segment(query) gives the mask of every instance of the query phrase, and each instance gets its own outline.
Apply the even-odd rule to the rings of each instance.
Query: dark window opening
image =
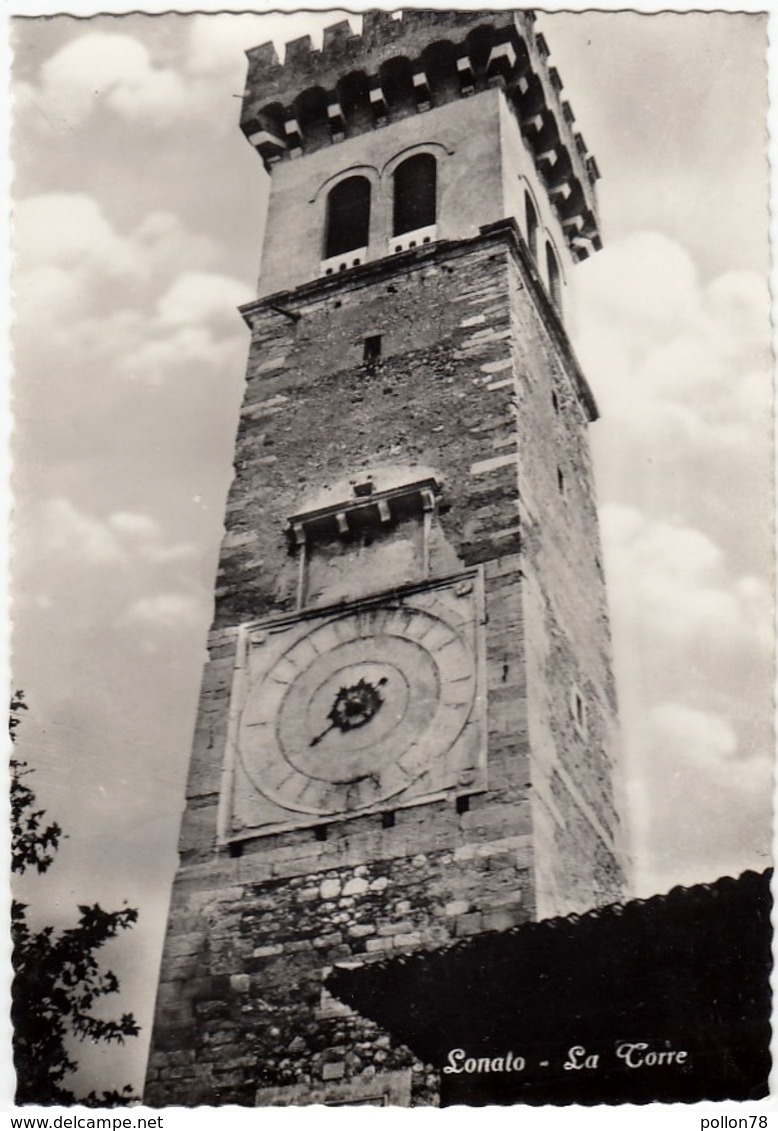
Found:
[[[557,469],[557,475],[558,489],[560,494],[564,494],[565,488],[564,477],[563,472],[559,469]]]
[[[538,217],[534,206],[528,194],[525,193],[525,215],[527,235],[527,244],[530,252],[533,258],[537,259],[537,245]]]
[[[436,159],[429,154],[418,154],[409,158],[398,167],[394,174],[394,201],[393,234],[397,236],[436,223],[436,198],[437,194]]]
[[[232,842],[229,846],[229,855],[233,858],[240,858],[243,854],[243,846],[242,842]]]
[[[327,215],[324,259],[339,255],[367,246],[369,237],[370,205],[370,182],[363,176],[352,176],[338,183],[329,194],[327,204]]]
[[[555,391],[552,391],[552,401],[554,410],[558,415],[559,409],[559,403],[557,395]]]
[[[559,308],[561,305],[561,280],[558,262],[555,254],[550,244],[546,244],[546,255],[549,293],[553,303]]]
[[[363,360],[366,362],[372,362],[378,359],[381,355],[382,339],[381,335],[375,335],[364,338],[364,345]]]
[[[456,800],[456,811],[458,815],[461,815],[468,812],[470,807],[470,798],[467,796],[459,796]]]
[[[314,827],[314,836],[316,841],[326,841],[328,836],[328,825],[320,825]]]
[[[395,815],[394,811],[383,812],[381,820],[382,828],[387,829],[395,827]]]
[[[576,692],[575,697],[575,702],[576,718],[579,726],[583,726],[584,722],[584,706],[582,698],[580,694]]]

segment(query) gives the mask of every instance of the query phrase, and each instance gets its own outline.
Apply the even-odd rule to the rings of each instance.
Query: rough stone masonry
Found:
[[[400,21],[368,16],[364,36],[329,35],[322,54],[294,47],[282,68],[261,48],[252,59],[244,116],[274,177],[260,297],[243,309],[252,340],[215,594],[215,613],[198,714],[145,1094],[147,1104],[437,1103],[438,1071],[327,995],[322,981],[336,962],[366,962],[617,900],[624,891],[623,853],[613,785],[616,702],[587,429],[597,409],[567,340],[560,304],[527,223],[523,185],[531,186],[560,256],[572,241],[544,170],[561,166],[576,183],[583,225],[591,223],[592,171],[576,141],[528,14],[405,13]],[[364,602],[390,605],[462,571],[475,571],[482,594],[478,652],[484,771],[478,786],[388,798],[372,806],[306,817],[302,811],[240,827],[235,821],[235,765],[240,763],[240,643],[247,624],[274,626],[277,618],[358,617]],[[436,238],[387,254],[388,204],[378,207],[367,260],[333,274],[318,274],[328,184],[343,171],[374,170],[374,199],[391,190],[380,163],[418,148],[438,155]],[[356,490],[390,496],[376,531],[353,535]],[[560,124],[553,164],[537,160],[551,127],[527,125],[539,93]],[[437,485],[431,511],[399,513],[420,480]],[[340,532],[300,546],[293,536],[293,515],[314,532],[338,518]],[[276,249],[287,231],[289,253],[283,263]],[[288,140],[279,157],[268,137]],[[465,187],[465,169],[481,171]]]

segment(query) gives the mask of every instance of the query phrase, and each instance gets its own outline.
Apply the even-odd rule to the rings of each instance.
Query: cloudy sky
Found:
[[[30,701],[19,750],[35,768],[38,798],[69,832],[53,870],[31,895],[43,919],[69,921],[77,901],[139,906],[141,921],[112,958],[146,1034],[131,1052],[108,1060],[112,1083],[141,1079],[207,627],[249,337],[235,307],[253,296],[268,178],[237,126],[247,48],[272,38],[279,44],[340,17],[302,14],[20,19],[13,21],[16,234],[14,680]],[[637,895],[768,864],[772,753],[771,513],[766,130],[765,21],[759,15],[591,13],[538,16],[590,150],[598,157],[605,250],[575,270],[571,319],[575,346],[600,404],[602,420],[592,427],[621,704],[622,746]]]

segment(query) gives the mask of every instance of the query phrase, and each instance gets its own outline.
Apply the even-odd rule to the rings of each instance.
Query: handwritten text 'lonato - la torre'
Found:
[[[688,1066],[690,1062],[688,1051],[653,1047],[650,1043],[641,1041],[620,1041],[615,1043],[612,1053],[591,1052],[581,1045],[573,1045],[568,1049],[562,1064],[563,1071],[590,1071],[617,1066],[632,1070],[641,1070],[659,1067]],[[443,1070],[444,1074],[520,1073],[535,1067],[542,1069],[551,1067],[552,1060],[538,1060],[534,1066],[526,1057],[511,1051],[492,1056],[471,1056],[462,1048],[449,1050]],[[615,1056],[617,1064],[613,1063],[612,1056]]]

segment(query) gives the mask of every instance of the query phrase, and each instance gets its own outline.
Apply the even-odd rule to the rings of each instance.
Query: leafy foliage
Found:
[[[132,1013],[124,1013],[118,1020],[98,1018],[92,1011],[101,998],[119,991],[119,980],[112,971],[102,972],[94,952],[137,921],[137,910],[129,908],[105,912],[98,904],[79,906],[79,920],[75,927],[59,931],[50,925],[36,932],[29,927],[26,904],[13,900],[11,913],[12,961],[15,974],[12,989],[12,1015],[18,1103],[55,1104],[79,1103],[95,1106],[128,1104],[136,1099],[128,1085],[120,1091],[94,1092],[79,1100],[65,1085],[65,1078],[79,1067],[66,1050],[67,1035],[94,1042],[122,1043],[126,1037],[138,1035],[139,1029]],[[22,874],[32,868],[43,874],[52,863],[63,834],[58,824],[45,824],[45,811],[37,808],[34,793],[23,779],[32,772],[23,761],[11,758],[12,871]],[[17,691],[11,701],[10,734],[14,742],[22,710],[27,710],[23,694]]]
[[[35,808],[35,795],[23,779],[32,772],[25,763],[11,757],[11,772],[12,872],[23,873],[34,866],[40,874],[45,872],[52,863],[62,835],[62,830],[56,822],[42,828],[45,811]],[[13,743],[16,739],[16,732],[21,720],[20,712],[27,709],[23,692],[16,691],[11,700],[9,731]]]

